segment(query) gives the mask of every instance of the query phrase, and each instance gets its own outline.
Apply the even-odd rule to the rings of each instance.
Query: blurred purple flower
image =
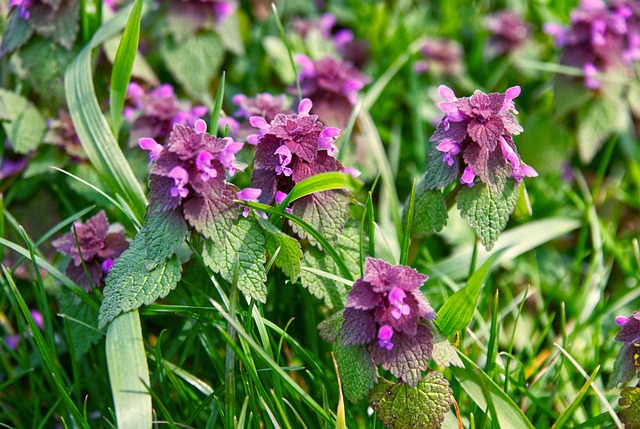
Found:
[[[26,20],[30,18],[30,9],[33,4],[33,0],[10,0],[9,5],[11,7],[15,7],[19,9],[19,16]]]
[[[424,43],[421,52],[425,59],[426,64],[420,66],[419,70],[429,70],[436,74],[442,74],[454,76],[460,74],[463,68],[462,64],[462,47],[455,41],[447,39],[430,39]]]
[[[44,143],[56,145],[61,148],[70,156],[73,161],[86,160],[87,156],[82,146],[69,113],[64,110],[59,110],[57,119],[50,119],[47,121],[48,131],[44,139]]]
[[[239,108],[233,116],[249,119],[253,116],[260,116],[269,122],[274,119],[277,114],[289,114],[293,112],[286,107],[287,103],[285,95],[279,95],[275,96],[269,93],[259,93],[252,97],[248,97],[242,94],[236,94],[232,100]]]
[[[527,38],[530,31],[529,27],[524,21],[520,15],[513,11],[505,10],[489,16],[485,20],[485,24],[491,35],[488,41],[489,50],[493,55],[497,56],[513,52],[520,48]]]
[[[16,159],[10,159],[5,155],[2,159],[0,167],[0,181],[7,178],[19,174],[26,166],[29,160],[25,157],[21,156]]]
[[[326,13],[315,19],[297,19],[293,21],[293,30],[305,39],[310,33],[314,31],[320,34],[321,38],[327,39],[331,37],[331,33],[333,28],[336,23],[336,19],[334,15],[329,13]]]
[[[439,107],[445,114],[430,140],[438,151],[442,152],[442,162],[459,172],[462,168],[461,183],[473,186],[477,176],[484,184],[502,186],[507,177],[513,178],[517,184],[525,177],[537,177],[535,170],[521,161],[511,136],[519,134],[522,130],[512,113],[517,113],[513,100],[520,94],[520,86],[512,87],[504,93],[495,93],[487,94],[477,91],[470,97],[457,98],[451,88],[441,85],[438,92],[445,101],[439,103]]]
[[[422,322],[434,320],[437,316],[420,290],[428,277],[407,266],[393,266],[380,259],[367,258],[364,271],[364,277],[356,281],[347,298],[342,326],[342,346],[365,344],[373,361],[414,387],[419,381],[433,352],[433,332]]]
[[[129,243],[122,232],[109,232],[109,223],[104,211],[101,211],[84,223],[75,222],[70,232],[53,241],[52,245],[61,253],[72,258],[68,265],[66,271],[67,276],[79,285],[90,291],[91,286],[100,288],[106,275],[103,265],[106,261],[118,258],[124,250],[128,249]],[[89,278],[85,273],[85,266]]]
[[[127,105],[123,116],[132,124],[130,135],[130,143],[136,142],[143,137],[152,138],[164,142],[175,124],[191,126],[199,119],[203,118],[207,113],[207,108],[203,106],[192,107],[189,102],[178,100],[171,85],[163,84],[147,92],[137,83],[130,83],[127,92]]]
[[[190,21],[192,26],[197,30],[207,26],[207,21],[212,19],[215,23],[219,23],[223,21],[236,10],[238,6],[236,1],[230,0],[172,0],[169,4],[169,14],[178,15],[186,18]]]

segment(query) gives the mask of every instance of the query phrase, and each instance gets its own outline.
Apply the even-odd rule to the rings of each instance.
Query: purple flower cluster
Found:
[[[101,211],[84,223],[76,222],[70,232],[53,241],[52,245],[61,253],[72,258],[65,272],[69,278],[88,291],[93,287],[98,287],[102,286],[104,278],[108,273],[114,261],[129,247],[129,243],[122,232],[109,232],[109,223],[104,211]],[[88,276],[85,275],[85,266]]]
[[[513,178],[517,184],[525,177],[534,177],[538,175],[535,170],[521,161],[511,137],[520,133],[522,129],[511,112],[517,113],[513,100],[520,94],[520,86],[510,88],[504,93],[493,93],[487,94],[477,91],[470,97],[457,98],[451,88],[441,85],[438,91],[444,102],[439,103],[439,107],[445,114],[430,140],[438,151],[442,153],[442,162],[459,173],[462,169],[461,182],[473,187],[476,178],[487,185],[502,186],[507,177]]]
[[[297,114],[276,114],[273,120],[267,121],[264,117],[256,116],[251,117],[250,122],[259,132],[249,137],[248,141],[256,146],[254,168],[251,179],[252,186],[262,191],[259,199],[261,203],[269,204],[280,195],[278,191],[285,194],[289,192],[294,184],[319,173],[337,171],[343,167],[333,156],[336,149],[334,141],[340,132],[338,128],[325,126],[318,120],[318,116],[309,114],[313,104],[308,98],[300,102]]]
[[[178,100],[172,86],[168,84],[161,85],[147,92],[137,83],[130,83],[127,92],[127,100],[128,104],[125,108],[124,115],[127,120],[133,124],[130,135],[130,141],[135,142],[142,137],[149,137],[163,141],[169,134],[175,124],[193,126],[194,122],[207,114],[207,106],[197,106],[193,107],[187,102]]]
[[[453,76],[461,74],[463,67],[462,54],[463,54],[461,45],[453,40],[445,39],[431,39],[426,41],[421,49],[421,53],[425,59],[414,62],[414,69],[417,73],[421,74],[429,70],[436,74],[443,74]]]
[[[519,49],[526,40],[530,32],[530,28],[518,13],[509,10],[505,10],[489,16],[485,20],[485,24],[491,35],[488,41],[489,49],[494,56],[497,56],[513,52]]]
[[[356,102],[358,92],[371,80],[350,64],[331,57],[327,57],[314,61],[305,55],[296,55],[296,60],[301,67],[299,77],[302,96],[309,98],[313,101],[319,116],[324,122],[337,125],[341,127],[345,126]],[[296,88],[292,86],[291,91],[295,92]]]
[[[421,378],[422,371],[427,370],[427,360],[431,358],[433,350],[433,332],[422,322],[435,320],[436,314],[419,289],[429,277],[409,267],[403,266],[393,266],[380,259],[367,258],[365,265],[364,277],[356,281],[347,298],[342,326],[342,346],[364,344],[374,362],[414,387]]]
[[[600,73],[605,73],[613,69],[628,70],[632,62],[640,59],[640,5],[637,1],[627,0],[612,1],[608,6],[603,0],[581,0],[580,5],[570,13],[571,26],[566,28],[554,23],[549,23],[544,26],[544,31],[553,37],[557,46],[563,48],[561,60],[564,64],[581,68],[584,74],[584,85],[592,90],[601,87],[596,75]]]
[[[74,160],[86,159],[86,154],[83,149],[69,113],[63,110],[60,110],[57,119],[51,119],[46,122],[49,130],[43,142],[55,145],[61,147]]]
[[[222,22],[237,9],[237,5],[235,1],[229,0],[173,0],[170,4],[170,8],[169,13],[178,14],[194,18],[194,23],[199,28],[202,21],[212,18],[217,23]]]

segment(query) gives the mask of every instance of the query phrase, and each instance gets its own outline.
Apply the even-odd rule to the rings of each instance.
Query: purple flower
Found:
[[[295,184],[313,175],[325,172],[339,171],[343,166],[332,157],[335,150],[334,141],[340,130],[332,127],[327,127],[318,121],[318,116],[309,114],[313,104],[310,99],[303,99],[299,106],[298,114],[277,114],[273,120],[268,122],[263,117],[251,117],[251,124],[259,130],[253,139],[257,142],[254,169],[252,173],[251,184],[254,188],[261,189],[260,202],[270,204],[274,199],[278,191],[288,193]]]
[[[120,256],[128,248],[129,243],[122,232],[109,232],[109,223],[104,211],[101,211],[84,223],[76,222],[70,232],[53,241],[52,245],[61,253],[72,258],[65,272],[69,278],[89,291],[91,286],[100,287],[110,266],[108,261],[112,261]],[[83,260],[89,277],[89,280],[85,274]]]
[[[9,6],[18,8],[20,17],[26,20],[30,18],[30,9],[33,4],[33,0],[10,0]]]
[[[207,115],[207,108],[203,106],[192,107],[189,102],[178,100],[172,86],[168,84],[161,85],[147,92],[137,83],[130,83],[127,92],[127,100],[128,104],[125,110],[125,118],[132,123],[130,142],[136,142],[143,137],[160,140],[160,142],[164,142],[175,124],[193,126],[196,121]]]
[[[530,31],[529,26],[525,23],[520,15],[513,11],[505,10],[489,16],[485,20],[485,24],[491,35],[489,39],[488,44],[493,55],[497,56],[513,52],[519,49],[528,37]]]
[[[419,382],[433,351],[433,332],[422,322],[435,320],[436,314],[419,289],[429,277],[409,267],[403,266],[393,266],[380,259],[367,258],[365,265],[364,277],[356,281],[347,298],[342,326],[342,346],[364,344],[374,362],[413,387]]]
[[[513,100],[520,94],[520,88],[516,86],[509,89],[504,93],[495,93],[487,94],[477,91],[470,97],[457,98],[451,88],[441,85],[438,93],[446,100],[438,104],[445,115],[430,140],[437,151],[442,153],[442,161],[455,172],[462,170],[461,183],[473,186],[477,177],[484,184],[502,186],[507,177],[511,177],[518,184],[525,177],[537,177],[535,170],[521,161],[511,137],[520,133],[523,129],[517,122],[512,113],[517,113]]]
[[[620,325],[621,328],[614,340],[624,343],[626,345],[632,345],[640,343],[640,311],[636,311],[629,317],[620,316],[616,317],[616,323]]]
[[[584,85],[590,89],[599,89],[599,84],[594,77],[596,73],[606,73],[612,70],[632,72],[630,66],[632,62],[640,59],[640,5],[637,1],[621,0],[607,4],[600,0],[582,0],[577,8],[572,11],[570,18],[571,23],[570,27],[565,29],[556,24],[547,24],[544,28],[545,32],[553,36],[557,46],[562,48],[561,63],[583,69],[584,74]]]
[[[327,39],[331,36],[332,29],[336,23],[336,17],[330,13],[326,13],[315,19],[296,19],[293,23],[293,28],[301,37],[305,38],[312,32],[317,32],[322,38]]]
[[[74,161],[86,160],[87,158],[68,111],[60,110],[57,119],[49,119],[47,122],[48,132],[45,136],[44,143],[51,144],[61,147]]]
[[[299,74],[300,85],[303,96],[313,100],[318,116],[325,122],[344,127],[356,103],[358,92],[371,80],[350,64],[331,57],[327,57],[314,61],[302,54],[298,54],[295,59],[301,67]],[[290,91],[294,93],[298,90],[291,86]]]
[[[447,39],[431,39],[426,41],[421,49],[422,54],[426,60],[426,64],[420,66],[421,69],[426,71],[428,69],[432,71],[436,74],[444,74],[453,76],[461,74],[463,68],[462,64],[462,48],[457,42]]]

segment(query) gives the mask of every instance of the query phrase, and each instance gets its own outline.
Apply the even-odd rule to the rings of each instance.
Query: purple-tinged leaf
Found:
[[[201,234],[212,241],[217,245],[223,245],[226,233],[231,229],[233,222],[237,217],[241,210],[234,201],[236,195],[236,191],[233,186],[225,183],[222,187],[210,186],[206,194],[188,199],[183,206],[183,210],[184,216],[188,223]]]
[[[377,330],[373,314],[374,314],[374,310],[358,310],[345,307],[342,325],[342,332],[341,343],[343,347],[359,344],[368,344],[376,338]]]

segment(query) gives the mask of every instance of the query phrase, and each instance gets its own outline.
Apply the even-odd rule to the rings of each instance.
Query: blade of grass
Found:
[[[284,28],[279,18],[277,10],[275,3],[272,3],[271,6],[273,12],[276,25],[280,34],[282,40],[286,47],[289,58],[292,68],[294,72],[297,91],[298,98],[298,102],[302,102],[302,93],[299,79],[298,70],[295,63],[291,49],[286,36]]]
[[[113,134],[117,140],[119,133],[126,96],[128,86],[131,78],[131,74],[138,47],[140,31],[140,24],[142,12],[143,0],[136,0],[130,14],[121,39],[116,52],[111,76],[110,89],[110,112]]]
[[[599,372],[600,366],[598,366],[594,371],[587,381],[582,387],[579,392],[579,393],[569,406],[565,410],[562,414],[556,421],[552,427],[552,429],[559,429],[564,427],[569,420],[585,398],[589,388],[592,384]]]
[[[405,219],[404,230],[402,238],[402,243],[400,256],[399,261],[399,265],[407,265],[409,249],[411,241],[411,232],[414,209],[414,203],[415,191],[417,182],[417,178],[414,178],[411,193],[409,199],[407,214]]]
[[[225,72],[223,71],[218,89],[216,94],[215,103],[212,113],[211,121],[210,126],[210,135],[217,136],[219,125],[220,112],[221,112],[224,95],[225,85]]]

